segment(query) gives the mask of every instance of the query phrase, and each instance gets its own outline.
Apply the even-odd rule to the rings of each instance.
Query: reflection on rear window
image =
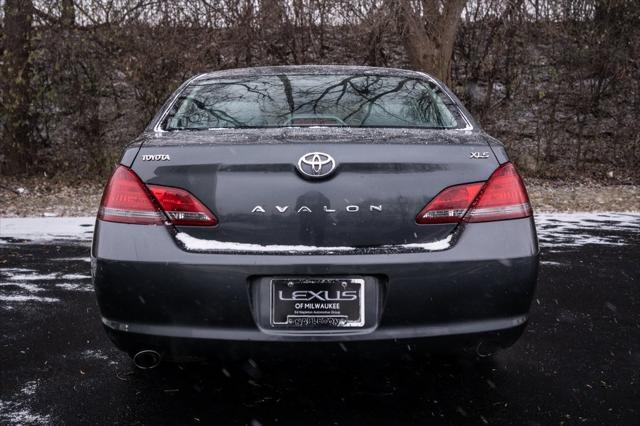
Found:
[[[242,128],[306,126],[390,127],[457,128],[465,125],[454,102],[434,84],[428,81],[409,77],[364,75],[274,75],[227,79],[211,79],[191,85],[184,90],[174,104],[163,123],[164,130],[198,130],[214,128]]]

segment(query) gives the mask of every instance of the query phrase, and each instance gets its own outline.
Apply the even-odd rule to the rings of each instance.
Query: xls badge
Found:
[[[485,159],[489,158],[489,152],[471,152],[470,154],[470,158],[473,159]]]
[[[297,165],[297,167],[300,173],[307,177],[316,178],[322,178],[327,176],[335,170],[336,166],[335,160],[328,154],[320,152],[312,152],[306,154],[299,158]]]

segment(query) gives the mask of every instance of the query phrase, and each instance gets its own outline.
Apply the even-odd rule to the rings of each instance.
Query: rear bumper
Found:
[[[357,341],[434,338],[440,336],[488,335],[505,337],[505,344],[510,344],[524,327],[535,288],[538,264],[538,247],[532,219],[518,219],[501,222],[477,223],[468,225],[454,246],[444,251],[416,253],[360,255],[265,255],[211,254],[187,252],[178,247],[168,230],[162,226],[142,226],[97,221],[92,252],[92,272],[103,323],[121,347],[130,347],[144,340],[188,339],[192,340],[285,342],[290,341]],[[262,276],[362,276],[374,279],[379,289],[379,306],[372,321],[363,329],[308,335],[277,334],[259,325],[256,290]]]
[[[517,327],[496,331],[466,334],[445,335],[407,339],[363,340],[311,342],[307,341],[275,341],[225,340],[159,336],[116,331],[106,326],[106,332],[116,346],[132,355],[141,350],[153,349],[161,353],[164,359],[176,361],[185,361],[204,358],[208,359],[215,358],[226,360],[245,360],[249,358],[256,360],[264,360],[268,359],[298,361],[302,358],[306,360],[326,359],[353,353],[359,359],[366,357],[377,359],[388,356],[405,356],[407,351],[419,354],[423,352],[453,354],[467,353],[481,356],[490,354],[514,344],[525,329],[526,324]]]
[[[333,341],[358,341],[412,339],[446,336],[479,334],[505,330],[518,329],[526,324],[527,315],[515,317],[432,325],[385,327],[366,334],[357,332],[345,333],[335,333],[323,335],[266,334],[258,329],[237,329],[220,327],[183,326],[134,323],[110,320],[103,317],[102,321],[106,328],[121,333],[128,333],[140,335],[185,339],[233,340],[242,341],[289,341],[300,340],[312,342]]]

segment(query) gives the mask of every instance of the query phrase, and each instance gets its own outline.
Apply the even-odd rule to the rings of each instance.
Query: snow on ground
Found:
[[[623,245],[627,244],[625,240],[618,232],[623,231],[640,232],[640,213],[610,213],[540,213],[535,216],[536,226],[540,243],[543,248],[572,247],[577,247],[589,244],[614,245]]]
[[[80,355],[81,355],[83,359],[88,360],[95,360],[103,362],[108,360],[108,364],[114,366],[119,364],[119,361],[114,359],[110,359],[110,357],[104,353],[99,349],[91,350],[93,349],[88,349],[83,351]]]
[[[90,285],[84,285],[72,283],[58,283],[60,284],[55,284],[55,287],[60,289],[73,291],[92,292],[93,290],[92,286]]]
[[[82,274],[65,274],[60,277],[61,279],[70,280],[77,280],[90,279],[91,277],[90,275]]]
[[[7,272],[8,279],[14,281],[39,281],[56,279],[56,273],[44,274],[39,274],[34,272],[30,273],[12,274]]]
[[[552,261],[548,261],[543,260],[539,262],[543,265],[554,266],[563,266],[564,264],[560,262]]]
[[[90,241],[92,237],[95,217],[60,217],[54,218],[48,217],[42,218],[31,217],[27,218],[0,218],[0,243],[9,239],[36,241],[69,240],[79,240]]]
[[[61,262],[78,261],[89,262],[91,261],[90,257],[86,256],[88,257],[71,257],[55,258],[51,259],[52,261]]]
[[[93,292],[93,287],[90,281],[90,275],[56,273],[42,274],[34,270],[25,268],[0,268],[0,307],[4,308],[8,308],[19,305],[35,303],[55,303],[60,302],[60,292],[68,291],[85,292]]]
[[[51,419],[50,415],[41,415],[33,412],[29,404],[30,400],[36,395],[39,384],[38,380],[34,380],[25,383],[20,390],[13,395],[10,400],[0,400],[0,424],[13,424],[17,425],[34,424],[40,424],[44,425],[51,424]]]
[[[45,290],[45,289],[37,285],[29,283],[19,282],[0,282],[0,290],[4,287],[13,287],[21,289],[26,291],[30,293],[35,293],[40,292]]]
[[[58,302],[61,300],[57,298],[25,295],[4,295],[0,294],[0,302],[40,302],[49,303]]]
[[[102,351],[98,349],[96,350],[86,349],[88,350],[83,351],[81,355],[86,359],[88,359],[107,360],[108,356],[102,353]]]

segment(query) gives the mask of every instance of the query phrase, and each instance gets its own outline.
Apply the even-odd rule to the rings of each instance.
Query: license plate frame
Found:
[[[274,328],[297,330],[334,330],[360,328],[365,326],[365,280],[361,278],[342,278],[338,277],[322,278],[297,278],[274,278],[270,280],[269,290],[270,302],[270,325]]]

